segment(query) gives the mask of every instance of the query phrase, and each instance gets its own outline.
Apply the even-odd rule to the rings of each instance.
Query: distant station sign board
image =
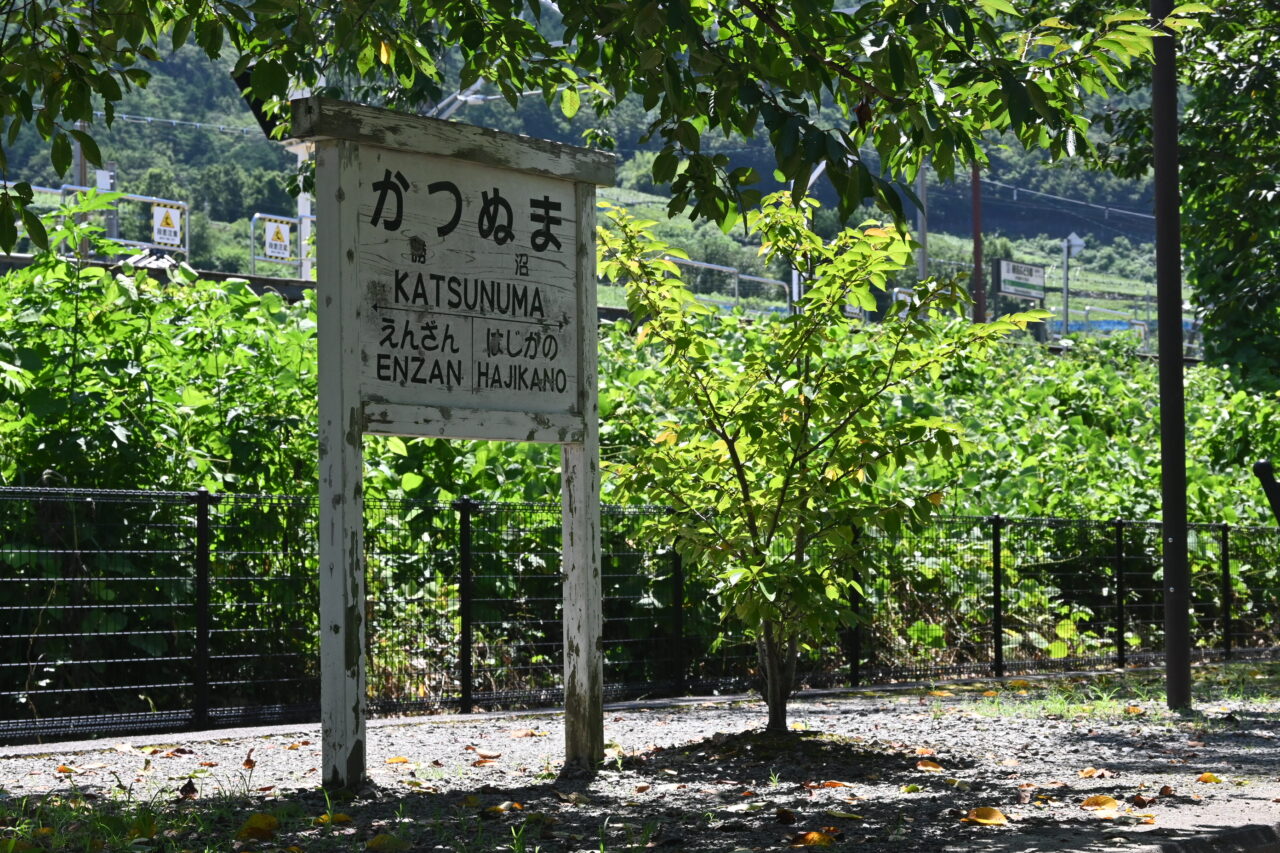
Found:
[[[999,293],[1028,299],[1043,300],[1045,296],[1046,269],[1042,266],[1032,265],[1001,259],[996,262],[995,279]]]

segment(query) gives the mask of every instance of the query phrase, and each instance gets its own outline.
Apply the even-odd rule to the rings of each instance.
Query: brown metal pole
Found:
[[[986,322],[986,289],[984,280],[983,261],[982,218],[980,171],[978,164],[974,161],[971,174],[973,221],[973,258],[974,268],[972,280],[973,320],[976,324]]]
[[[1152,96],[1154,194],[1156,225],[1156,271],[1161,443],[1163,563],[1167,705],[1174,710],[1191,707],[1190,650],[1190,579],[1187,548],[1187,509],[1180,244],[1180,201],[1178,183],[1178,119],[1175,35],[1169,34],[1155,39]],[[1172,0],[1150,0],[1150,14],[1159,21],[1172,11]]]

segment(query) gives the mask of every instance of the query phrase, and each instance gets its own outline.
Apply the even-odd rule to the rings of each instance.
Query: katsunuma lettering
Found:
[[[462,311],[486,315],[498,315],[534,319],[545,319],[546,313],[541,288],[534,284],[433,273],[416,272],[396,269],[393,280],[393,299],[396,304]]]

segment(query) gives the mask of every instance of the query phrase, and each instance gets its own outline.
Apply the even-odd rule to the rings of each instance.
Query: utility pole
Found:
[[[1069,285],[1069,272],[1070,258],[1078,254],[1084,246],[1084,241],[1074,231],[1062,241],[1063,252],[1063,281],[1062,285],[1063,299],[1063,336],[1069,332],[1070,317],[1069,296],[1070,292]]]
[[[983,267],[982,210],[981,201],[980,168],[975,160],[972,166],[971,176],[973,221],[973,260],[974,266],[972,278],[973,323],[986,323],[986,292]]]
[[[1180,241],[1180,213],[1176,55],[1176,34],[1167,31],[1155,40],[1152,91],[1154,213],[1156,218],[1156,266],[1162,493],[1163,569],[1167,704],[1172,710],[1191,707],[1190,648],[1190,578],[1187,549],[1187,503]],[[1158,21],[1172,13],[1172,0],[1150,0],[1150,15]]]
[[[920,245],[916,252],[918,279],[923,280],[928,277],[928,237],[927,214],[927,181],[926,166],[922,163],[917,179],[916,194],[920,204],[917,214],[917,230],[916,239]]]

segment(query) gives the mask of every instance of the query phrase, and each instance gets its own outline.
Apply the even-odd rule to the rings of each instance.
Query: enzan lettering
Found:
[[[545,319],[546,313],[541,288],[533,284],[432,273],[417,272],[395,269],[394,275],[393,299],[398,304],[466,311],[489,315],[500,315],[533,319]]]
[[[463,374],[462,361],[454,359],[440,359],[430,358],[419,355],[396,355],[380,351],[376,357],[376,376],[379,381],[392,382],[400,384],[430,384],[457,387],[462,385]]]

